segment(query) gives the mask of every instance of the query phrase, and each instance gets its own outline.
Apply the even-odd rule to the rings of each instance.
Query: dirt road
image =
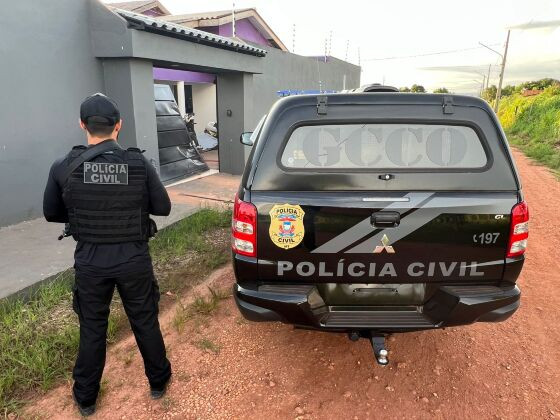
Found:
[[[231,298],[223,301],[218,310],[203,322],[189,322],[180,334],[172,325],[174,308],[161,315],[175,377],[166,398],[156,403],[149,399],[141,361],[131,337],[112,347],[105,372],[104,393],[99,402],[97,418],[135,419],[148,418],[326,418],[330,419],[399,418],[552,418],[560,416],[560,184],[546,169],[535,165],[516,151],[515,156],[523,179],[524,191],[531,210],[530,243],[525,266],[519,282],[523,292],[521,309],[508,322],[496,324],[478,324],[460,328],[396,335],[389,342],[392,364],[384,369],[373,363],[370,345],[364,340],[352,344],[345,336],[297,330],[283,324],[255,324],[242,320]],[[29,406],[28,412],[47,418],[72,418],[77,415],[70,399],[70,384],[65,384]],[[233,277],[231,270],[227,267],[215,273],[206,283],[219,287],[230,287]]]

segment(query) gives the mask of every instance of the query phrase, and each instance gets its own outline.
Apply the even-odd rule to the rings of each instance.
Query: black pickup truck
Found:
[[[528,233],[528,209],[504,132],[491,108],[481,99],[464,96],[380,92],[297,96],[278,100],[253,133],[245,133],[240,137],[243,144],[253,145],[235,201],[232,228],[233,265],[237,282],[234,287],[235,300],[244,317],[253,321],[280,321],[304,328],[347,333],[351,339],[370,338],[379,364],[388,363],[384,340],[386,334],[484,322],[499,322],[508,318],[520,307],[520,289],[515,285],[523,265]]]

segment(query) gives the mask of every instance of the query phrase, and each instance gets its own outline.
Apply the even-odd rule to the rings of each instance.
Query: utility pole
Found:
[[[349,41],[350,42],[348,39],[346,45],[345,57],[345,61],[349,60],[348,59]]]
[[[488,69],[488,73],[486,81],[486,89],[488,89],[489,85],[490,76],[491,72],[491,66],[493,65],[489,64]]]
[[[477,83],[477,85],[480,84],[480,80],[473,79],[473,81]],[[481,85],[479,86],[481,86],[481,90],[478,92],[481,93],[482,91],[482,87],[484,84],[484,80]]]
[[[293,26],[292,43],[292,53],[295,53],[295,47],[296,29],[296,25],[294,22]]]
[[[486,77],[487,76],[483,75],[483,81],[481,87],[479,96],[482,97],[483,92],[485,84],[486,84]]]
[[[483,90],[485,89],[486,83],[486,75],[477,71],[476,73],[483,77],[482,86],[481,84],[480,95],[478,96],[482,97]]]
[[[499,102],[501,98],[501,93],[503,80],[505,69],[506,62],[509,43],[510,34],[511,30],[508,30],[507,38],[506,40],[505,49],[503,57],[501,69],[499,82],[496,99],[495,108],[494,110],[497,115],[499,108]]]
[[[236,34],[235,21],[235,2],[233,2],[232,9],[232,38],[235,38]]]
[[[361,60],[360,49],[358,46],[358,66],[361,67]]]
[[[478,43],[493,52],[499,55],[502,59],[499,81],[494,108],[495,113],[497,114],[499,109],[499,102],[501,98],[501,93],[506,62],[509,43],[510,35],[511,30],[508,30],[505,47],[504,53],[503,55],[499,52],[480,42]]]

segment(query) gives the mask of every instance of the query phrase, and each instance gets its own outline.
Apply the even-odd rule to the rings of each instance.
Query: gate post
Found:
[[[115,100],[120,110],[123,126],[118,139],[123,148],[136,147],[146,151],[145,155],[159,172],[159,155],[155,109],[153,70],[152,62],[148,60],[136,59],[115,59],[105,58],[103,62],[106,94]]]
[[[254,129],[253,106],[253,75],[244,73],[222,73],[217,75],[217,104],[219,147],[219,168],[220,172],[238,175],[243,172],[249,148],[241,144],[239,140],[240,134],[245,131],[250,131]]]

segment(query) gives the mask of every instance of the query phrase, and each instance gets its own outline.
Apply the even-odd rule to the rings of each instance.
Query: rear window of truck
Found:
[[[376,170],[382,169],[417,170],[480,170],[488,166],[489,158],[482,139],[472,127],[457,125],[392,123],[391,124],[367,123],[365,124],[338,124],[301,126],[293,130],[285,145],[280,158],[281,165],[288,170],[365,170],[369,169]]]

